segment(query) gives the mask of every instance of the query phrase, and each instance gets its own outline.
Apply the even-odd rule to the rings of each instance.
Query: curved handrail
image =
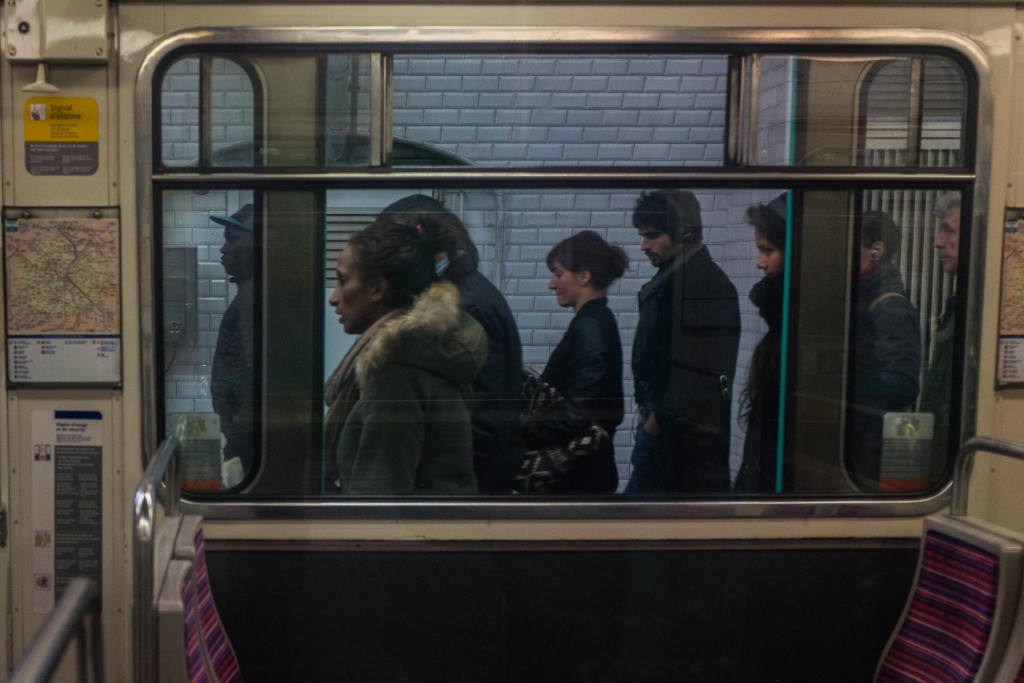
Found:
[[[146,467],[133,499],[133,603],[135,681],[154,681],[157,667],[156,636],[156,616],[154,608],[154,537],[156,530],[156,507],[161,495],[161,483],[165,481],[164,492],[165,513],[171,516],[178,515],[180,483],[178,477],[177,456],[181,447],[176,437],[170,436],[159,447],[156,454]]]
[[[85,681],[86,660],[92,658],[92,680],[99,682],[104,680],[103,671],[103,653],[99,621],[100,603],[99,590],[95,581],[82,577],[73,577],[65,588],[62,596],[36,634],[8,680],[15,683],[32,683],[49,681],[57,668],[72,639],[78,640],[79,678]]]
[[[951,509],[951,516],[967,516],[968,494],[975,454],[980,451],[988,452],[1009,457],[1020,460],[1024,460],[1024,445],[1013,442],[1001,440],[990,437],[977,436],[968,440],[960,450],[957,457],[956,472],[953,485],[953,498]]]

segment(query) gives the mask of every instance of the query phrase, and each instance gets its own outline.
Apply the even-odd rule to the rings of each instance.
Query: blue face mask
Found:
[[[435,271],[437,276],[440,277],[450,264],[449,259],[446,257],[439,261],[435,263]]]

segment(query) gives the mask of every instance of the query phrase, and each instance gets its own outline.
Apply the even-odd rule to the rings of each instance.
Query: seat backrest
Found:
[[[934,515],[925,520],[921,552],[911,595],[878,667],[875,680],[881,683],[925,680],[936,683],[962,683],[991,680],[1005,649],[1019,599],[1021,577],[1024,564],[1024,547],[1019,541],[996,532],[986,524],[943,515]]]
[[[193,563],[183,560],[171,560],[167,565],[163,586],[156,596],[159,682],[164,683],[207,683],[212,680],[212,670],[200,636],[198,603]]]
[[[242,678],[238,660],[218,613],[211,589],[207,568],[203,530],[201,517],[197,515],[183,515],[175,547],[175,557],[192,561],[195,566],[196,589],[198,600],[201,634],[205,648],[209,655],[216,681],[220,683],[240,683]]]
[[[175,548],[182,519],[181,515],[165,516],[159,519],[153,545],[153,596],[158,596],[164,583],[169,562],[176,557]]]
[[[1005,655],[999,669],[994,678],[995,683],[1024,683],[1024,581],[1022,581],[1020,595],[1012,629],[1007,642]]]

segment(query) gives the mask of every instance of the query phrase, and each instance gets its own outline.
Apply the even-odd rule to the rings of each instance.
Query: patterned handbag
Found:
[[[581,459],[597,451],[609,438],[607,432],[584,411],[542,378],[524,368],[524,411],[521,416],[525,447],[522,464],[513,479],[513,489],[521,493],[540,493],[549,491],[551,486],[565,475]]]

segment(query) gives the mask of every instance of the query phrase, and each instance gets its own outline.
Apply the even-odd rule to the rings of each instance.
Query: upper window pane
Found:
[[[395,166],[405,165],[396,152],[399,139],[434,145],[479,166],[718,166],[722,164],[728,77],[727,59],[721,55],[533,55],[408,55],[394,58],[393,130],[396,141]]]
[[[965,78],[961,68],[948,58],[936,56],[863,57],[819,57],[756,55],[750,61],[751,103],[752,148],[741,152],[751,165],[843,166],[908,166],[959,167],[963,159],[963,128],[966,109]]]
[[[167,71],[161,85],[161,160],[165,166],[187,167],[200,165],[246,167],[257,165],[260,154],[257,135],[254,84],[250,74],[238,63],[229,59],[206,57],[188,57],[177,60]]]

